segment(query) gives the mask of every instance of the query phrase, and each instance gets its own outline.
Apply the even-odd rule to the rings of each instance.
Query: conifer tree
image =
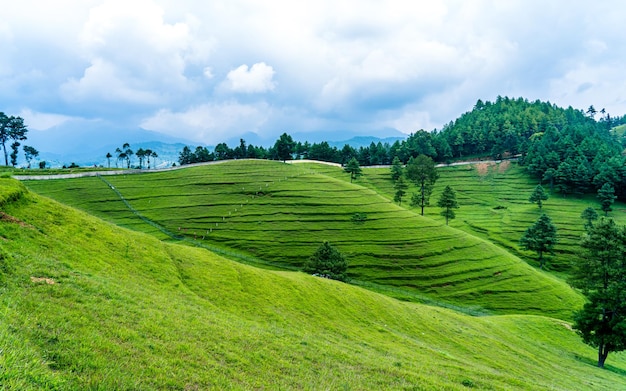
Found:
[[[541,185],[537,185],[529,198],[529,202],[538,204],[539,209],[542,209],[543,201],[547,200],[549,197],[547,193],[546,193]]]
[[[542,270],[545,264],[545,260],[543,256],[545,252],[551,252],[557,241],[557,230],[548,215],[542,214],[535,223],[535,224],[528,228],[520,240],[520,244],[523,249],[537,252],[540,268]]]
[[[440,197],[438,201],[438,206],[444,209],[440,214],[446,218],[446,225],[448,225],[449,220],[455,218],[455,213],[453,209],[459,208],[456,198],[456,194],[452,187],[451,188],[448,184],[445,188]]]

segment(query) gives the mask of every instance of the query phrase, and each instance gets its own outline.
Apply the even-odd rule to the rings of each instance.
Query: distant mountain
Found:
[[[25,144],[35,147],[40,153],[38,159],[46,161],[49,166],[56,167],[67,165],[73,162],[81,166],[94,165],[107,166],[106,154],[110,153],[115,156],[115,148],[121,148],[124,143],[129,143],[134,152],[140,148],[155,150],[159,156],[158,161],[161,166],[177,161],[179,152],[186,145],[198,145],[198,143],[152,131],[139,128],[124,128],[102,121],[72,120],[44,131],[30,130]],[[115,157],[111,161],[111,165],[115,166]]]
[[[72,120],[46,130],[30,130],[25,144],[36,148],[40,153],[37,161],[45,161],[49,167],[59,167],[73,163],[83,166],[100,166],[107,167],[109,163],[105,155],[110,152],[114,157],[109,161],[112,167],[116,166],[115,150],[128,142],[134,152],[140,148],[153,150],[159,155],[157,162],[158,166],[169,166],[178,161],[180,151],[186,146],[194,149],[198,146],[205,146],[212,151],[214,146],[206,146],[201,143],[171,136],[161,133],[138,128],[121,127],[105,121]],[[392,143],[398,140],[407,139],[405,135],[394,129],[381,129],[366,136],[342,131],[323,131],[299,133],[287,132],[297,141],[315,143],[326,141],[331,145],[341,149],[346,143],[356,148],[369,146],[373,142]],[[238,147],[241,138],[245,140],[246,144],[267,147],[273,146],[278,136],[264,137],[255,133],[250,132],[239,136],[232,137],[223,141],[231,148]],[[138,163],[135,157],[133,165]],[[21,165],[25,164],[22,157]]]

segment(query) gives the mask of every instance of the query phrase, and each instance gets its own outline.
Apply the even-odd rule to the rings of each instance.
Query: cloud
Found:
[[[244,64],[229,72],[227,76],[228,86],[233,92],[250,93],[261,93],[274,90],[275,84],[273,77],[275,73],[274,69],[263,62],[253,64],[250,68]]]
[[[111,103],[149,105],[163,105],[193,91],[196,87],[186,73],[189,66],[199,65],[207,61],[211,44],[210,38],[203,40],[194,36],[189,23],[182,21],[171,23],[165,22],[163,8],[151,0],[139,0],[131,2],[116,0],[109,0],[91,9],[80,34],[81,47],[89,64],[80,77],[69,78],[60,88],[61,95],[70,102],[78,102],[92,100],[101,100]]]
[[[62,124],[66,122],[76,118],[70,116],[58,114],[51,113],[47,113],[35,112],[30,109],[24,109],[20,112],[19,116],[23,118],[28,128],[30,129],[43,131]]]
[[[594,5],[592,13],[588,7],[573,7],[566,1],[433,0],[429,1],[387,0],[288,2],[169,0],[60,0],[53,2],[22,0],[6,3],[0,23],[0,43],[4,50],[0,60],[0,105],[7,114],[27,107],[34,113],[56,113],[62,116],[114,120],[121,126],[133,126],[140,122],[154,130],[183,132],[187,138],[200,141],[240,135],[253,130],[273,138],[283,132],[337,131],[370,132],[390,126],[406,132],[442,126],[472,108],[477,99],[494,100],[498,95],[539,99],[577,108],[604,107],[614,115],[626,114],[626,100],[622,69],[626,58],[626,44],[622,33],[626,10],[618,0],[607,0]]]
[[[235,101],[219,103],[208,103],[188,108],[186,111],[174,112],[168,109],[162,109],[150,117],[143,120],[140,126],[145,129],[156,131],[209,144],[216,144],[234,136],[248,132],[258,132],[271,115],[271,108],[267,103],[241,104]]]

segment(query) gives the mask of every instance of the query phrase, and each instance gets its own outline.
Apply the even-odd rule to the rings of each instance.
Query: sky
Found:
[[[0,17],[0,112],[23,117],[30,130],[48,131],[76,121],[151,130],[209,145],[251,133],[268,140],[284,133],[332,132],[336,141],[344,134],[390,136],[440,128],[472,108],[478,99],[494,101],[498,95],[548,101],[564,107],[606,109],[612,116],[626,114],[626,6],[622,1],[522,0],[428,0],[370,0],[262,1],[240,0],[23,0],[4,3]]]

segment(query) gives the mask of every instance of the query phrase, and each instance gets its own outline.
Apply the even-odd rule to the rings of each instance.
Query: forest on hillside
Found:
[[[396,156],[404,165],[413,157],[425,155],[440,163],[449,163],[455,160],[518,158],[520,164],[527,167],[529,173],[541,183],[564,194],[581,194],[595,191],[608,184],[619,198],[626,199],[626,158],[623,153],[626,143],[626,137],[614,129],[620,125],[626,124],[626,115],[613,117],[603,109],[597,111],[592,105],[585,111],[569,107],[565,109],[549,102],[533,101],[521,98],[498,97],[494,102],[478,100],[472,110],[465,113],[439,130],[428,131],[419,130],[409,135],[405,140],[390,143],[373,142],[367,147],[355,148],[347,144],[340,150],[324,141],[319,143],[296,142],[285,132],[272,147],[266,148],[249,145],[241,138],[239,147],[231,148],[224,143],[218,144],[213,151],[200,146],[193,150],[186,146],[180,154],[179,163],[184,164],[229,159],[254,158],[281,160],[300,159],[310,159],[345,164],[353,158],[357,159],[361,166],[390,165]]]

